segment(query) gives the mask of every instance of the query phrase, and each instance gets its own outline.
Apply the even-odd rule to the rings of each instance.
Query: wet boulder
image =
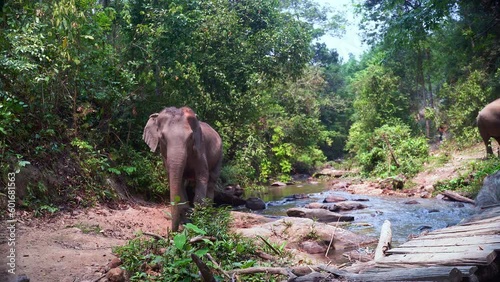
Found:
[[[321,203],[317,202],[313,202],[311,203],[310,203],[306,205],[305,204],[305,208],[312,209],[320,209],[324,208],[325,205]]]
[[[350,182],[340,181],[341,182],[333,183],[331,185],[330,190],[346,190],[351,184]]]
[[[483,183],[483,185],[477,196],[475,200],[476,205],[479,209],[487,206],[491,206],[500,204],[500,171],[497,172],[486,177]]]
[[[289,201],[304,199],[310,198],[309,195],[305,194],[294,194],[285,198]]]
[[[266,208],[266,206],[265,202],[261,199],[257,197],[251,197],[246,200],[246,205],[245,203],[246,208],[253,210],[262,210]]]
[[[216,191],[214,197],[214,202],[216,206],[230,205],[231,206],[238,206],[245,205],[246,201],[233,193],[225,191]]]
[[[346,201],[344,202],[339,202],[332,205],[328,208],[328,210],[336,212],[337,211],[346,211],[359,209],[363,209],[367,207],[367,206],[355,201]]]
[[[343,215],[333,212],[331,212],[325,209],[317,209],[295,208],[291,208],[287,210],[287,215],[291,217],[299,217],[304,218],[315,219],[321,222],[354,221],[354,217],[352,216]]]
[[[338,170],[331,168],[325,168],[320,171],[315,173],[314,176],[315,177],[325,176],[338,178],[341,177],[347,173],[346,171],[342,170]]]
[[[340,196],[330,195],[326,197],[323,201],[323,203],[333,203],[338,202],[347,201],[347,198]]]

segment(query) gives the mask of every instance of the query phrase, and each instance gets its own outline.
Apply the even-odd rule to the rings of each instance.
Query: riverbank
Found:
[[[123,202],[117,205],[99,205],[92,208],[60,212],[54,215],[41,218],[36,218],[31,214],[24,211],[17,211],[16,216],[19,220],[17,224],[17,251],[16,274],[20,275],[25,274],[34,281],[94,281],[102,276],[108,269],[108,265],[114,257],[112,250],[113,246],[122,245],[135,236],[138,231],[155,233],[162,236],[166,236],[166,227],[171,224],[168,218],[169,207],[145,202],[136,203],[128,202]],[[476,150],[452,153],[448,162],[439,167],[430,167],[415,178],[415,190],[432,184],[432,179],[438,180],[451,179],[460,173],[470,159],[481,159],[484,148],[477,146]],[[268,224],[264,219],[243,217],[235,217],[234,228],[248,228]],[[6,253],[7,244],[3,232],[0,243],[1,253]],[[300,242],[297,241],[289,247],[301,251]],[[410,188],[402,191],[408,196],[412,193]],[[4,271],[0,277],[8,277]],[[363,193],[359,190],[352,190],[358,194]],[[419,197],[417,192],[411,197]],[[389,197],[397,196],[389,193]],[[331,183],[332,187],[337,184]],[[315,228],[320,226],[316,223]]]

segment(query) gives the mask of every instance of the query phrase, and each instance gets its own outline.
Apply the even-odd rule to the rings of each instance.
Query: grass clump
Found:
[[[251,240],[230,232],[231,217],[228,208],[214,208],[208,205],[196,205],[191,217],[191,223],[185,224],[183,231],[170,233],[167,238],[161,240],[151,239],[141,236],[130,241],[125,245],[117,248],[113,251],[121,258],[124,268],[129,272],[131,281],[197,281],[201,279],[198,268],[192,259],[192,254],[198,256],[211,270],[218,282],[228,278],[224,272],[234,269],[246,268],[259,265],[267,265],[271,263],[262,263],[257,254],[258,246]],[[275,277],[265,274],[258,274],[250,277],[244,281],[264,281],[274,281]]]

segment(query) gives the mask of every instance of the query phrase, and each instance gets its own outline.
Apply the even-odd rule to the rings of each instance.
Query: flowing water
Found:
[[[267,208],[259,213],[264,215],[276,217],[286,216],[286,210],[293,207],[302,207],[311,202],[322,202],[329,195],[341,196],[351,200],[357,200],[364,199],[362,203],[368,207],[364,209],[341,212],[345,214],[354,216],[355,220],[345,228],[358,234],[362,234],[378,238],[382,224],[386,219],[392,223],[393,247],[407,241],[410,235],[417,235],[426,230],[433,230],[455,225],[474,212],[474,208],[471,204],[432,199],[428,199],[388,196],[355,195],[341,191],[330,191],[322,184],[313,185],[305,184],[303,185],[291,185],[283,187],[270,187],[268,192],[259,196],[267,203]],[[292,200],[290,197],[297,194],[306,194],[308,198]],[[405,204],[411,200],[416,200],[418,204]]]

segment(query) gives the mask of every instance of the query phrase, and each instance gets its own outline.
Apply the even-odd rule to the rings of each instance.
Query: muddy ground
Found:
[[[26,274],[32,281],[45,282],[59,281],[63,282],[94,281],[102,276],[107,271],[106,266],[114,256],[112,252],[113,247],[125,244],[129,240],[135,237],[138,231],[151,232],[161,235],[166,235],[166,227],[170,226],[167,206],[142,202],[144,203],[123,203],[112,208],[104,205],[86,209],[58,213],[48,218],[35,218],[26,212],[18,212],[17,216],[18,220],[16,235],[16,267],[15,271],[17,275]],[[484,157],[484,148],[482,144],[478,145],[463,151],[445,152],[451,156],[450,161],[437,168],[428,168],[411,180],[417,188],[429,186],[441,180],[454,178],[460,174],[467,163]],[[10,251],[7,242],[7,228],[2,226],[0,230],[0,252],[2,256],[0,268],[0,281],[16,281],[13,275],[7,275],[6,270],[5,255]],[[257,219],[237,216],[234,223],[235,227],[247,228],[262,223]]]

